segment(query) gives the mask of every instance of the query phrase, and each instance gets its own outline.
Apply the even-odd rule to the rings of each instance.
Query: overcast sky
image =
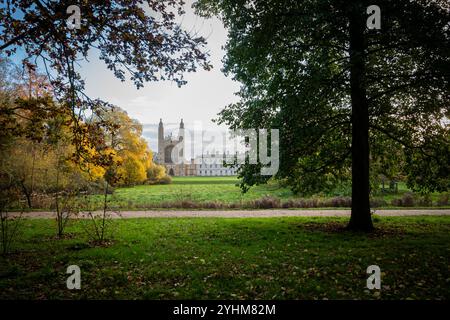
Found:
[[[224,106],[238,99],[234,94],[238,90],[239,84],[226,77],[221,71],[222,65],[221,61],[224,55],[222,48],[226,41],[227,33],[222,24],[217,18],[205,19],[195,15],[191,7],[192,1],[188,0],[185,9],[186,13],[180,21],[185,30],[195,30],[198,34],[207,38],[207,48],[210,54],[210,60],[213,66],[211,72],[200,69],[195,73],[186,74],[185,77],[188,83],[180,88],[172,81],[146,83],[144,88],[137,90],[131,81],[122,82],[114,77],[111,71],[107,69],[103,61],[91,57],[90,62],[82,65],[82,75],[86,81],[86,88],[88,96],[101,98],[126,110],[131,117],[139,120],[144,126],[144,135],[148,141],[152,150],[157,150],[157,125],[161,117],[167,128],[178,127],[181,118],[184,119],[186,131],[192,129],[195,121],[201,121],[203,127],[212,130],[219,130],[211,121]]]

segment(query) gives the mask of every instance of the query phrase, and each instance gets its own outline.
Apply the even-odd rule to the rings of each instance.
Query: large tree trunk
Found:
[[[351,94],[352,116],[352,201],[351,216],[348,228],[352,230],[363,231],[369,231],[373,230],[373,226],[370,212],[369,189],[369,143],[368,139],[369,127],[368,104],[366,95],[365,72],[365,45],[364,33],[366,26],[365,8],[361,6],[355,5],[350,14],[350,78]]]

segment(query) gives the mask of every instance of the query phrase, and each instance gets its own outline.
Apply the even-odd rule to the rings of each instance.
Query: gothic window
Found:
[[[173,163],[172,158],[172,154],[173,146],[167,146],[165,149],[165,163]]]

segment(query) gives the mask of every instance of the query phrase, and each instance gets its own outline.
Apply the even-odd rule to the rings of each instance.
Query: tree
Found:
[[[84,118],[84,110],[95,112],[103,107],[110,107],[107,103],[98,99],[92,99],[84,94],[84,83],[76,68],[80,60],[87,60],[89,50],[97,50],[100,57],[119,79],[123,81],[128,77],[134,82],[137,88],[142,87],[145,81],[170,80],[182,85],[186,82],[183,77],[184,72],[194,72],[199,65],[208,70],[211,67],[207,61],[207,55],[204,51],[205,40],[182,30],[176,22],[176,17],[183,14],[183,0],[147,0],[79,1],[75,4],[81,13],[80,28],[71,29],[67,21],[70,16],[66,11],[74,4],[71,0],[55,1],[36,0],[32,1],[13,0],[0,7],[0,50],[9,57],[20,51],[26,56],[21,60],[30,71],[40,67],[46,70],[54,95],[60,103],[71,111],[73,126],[73,141],[78,153],[86,153],[90,150],[83,147],[86,131],[78,125]]]
[[[371,134],[369,142],[371,147],[370,160],[370,186],[371,194],[380,190],[380,184],[382,193],[387,191],[386,187],[388,186],[390,191],[397,192],[398,190],[398,182],[402,181],[406,181],[406,172],[407,168],[406,163],[406,156],[402,146],[400,143],[387,139],[380,135],[376,136]]]
[[[5,255],[9,252],[14,241],[16,241],[20,233],[22,227],[21,222],[22,214],[15,216],[10,215],[9,212],[13,206],[17,203],[20,197],[20,192],[17,187],[17,186],[12,180],[5,177],[5,173],[0,171],[0,254]]]
[[[145,140],[142,136],[142,125],[136,120],[130,118],[125,111],[117,107],[113,107],[95,115],[91,121],[94,126],[98,122],[106,122],[110,124],[109,129],[104,131],[105,141],[113,160],[112,165],[108,167],[108,176],[115,179],[111,181],[108,182],[118,185],[131,185],[143,183],[147,178],[147,171],[150,167],[152,163],[152,154]]]
[[[156,164],[153,161],[147,171],[147,182],[150,184],[164,184],[171,183],[171,177],[167,175],[166,171],[164,166]]]
[[[377,142],[388,140],[395,141],[411,161],[415,176],[419,170],[413,167],[432,163],[432,178],[415,179],[414,183],[424,185],[429,190],[449,188],[449,127],[443,123],[449,115],[449,102],[450,39],[448,26],[450,7],[447,1],[380,0],[376,3],[381,9],[381,29],[369,30],[366,24],[368,18],[367,9],[372,3],[364,0],[350,1],[339,0],[299,1],[278,0],[267,2],[220,0],[201,0],[196,3],[197,12],[204,15],[219,15],[228,29],[224,71],[243,84],[239,92],[240,102],[227,106],[219,115],[219,122],[234,128],[280,128],[280,169],[276,177],[286,179],[296,192],[311,192],[318,187],[345,179],[351,174],[352,186],[352,211],[348,227],[353,230],[369,231],[373,229],[369,204],[370,182],[370,158],[377,158]],[[240,172],[244,185],[251,185],[268,181],[258,174],[257,166],[244,165]]]

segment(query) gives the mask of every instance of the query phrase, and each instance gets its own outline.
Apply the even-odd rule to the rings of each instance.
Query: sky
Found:
[[[94,57],[88,62],[82,64],[81,74],[86,82],[86,93],[93,98],[100,98],[118,106],[127,111],[128,115],[142,123],[144,128],[143,134],[152,150],[157,150],[157,127],[161,117],[167,133],[179,126],[181,117],[185,124],[186,131],[193,130],[195,122],[201,123],[202,128],[212,132],[225,131],[226,127],[219,127],[211,121],[223,107],[238,100],[234,94],[239,88],[239,84],[223,74],[221,70],[223,65],[221,61],[225,54],[222,46],[226,44],[227,32],[219,19],[215,18],[206,19],[195,15],[191,7],[192,1],[188,0],[185,8],[186,14],[179,20],[184,30],[193,30],[207,39],[207,49],[210,55],[210,61],[213,66],[212,71],[206,71],[200,68],[197,72],[185,74],[185,79],[189,82],[180,88],[173,82],[165,81],[146,83],[144,88],[136,89],[131,81],[122,82],[114,77],[113,73],[105,67],[104,62]],[[191,142],[188,134],[186,141],[186,155],[191,154],[190,150]],[[201,154],[201,148],[195,143],[195,155]],[[220,143],[214,147],[220,149]]]

